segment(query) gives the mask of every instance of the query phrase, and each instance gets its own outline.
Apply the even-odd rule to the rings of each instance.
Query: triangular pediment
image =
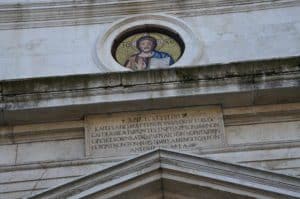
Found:
[[[296,198],[300,197],[300,180],[296,178],[261,170],[208,159],[197,156],[164,149],[158,149],[124,161],[59,186],[53,188],[31,197],[32,198],[121,198],[144,198],[154,199],[167,198],[203,198],[207,199],[211,198],[216,199],[226,198],[230,199],[271,198]]]

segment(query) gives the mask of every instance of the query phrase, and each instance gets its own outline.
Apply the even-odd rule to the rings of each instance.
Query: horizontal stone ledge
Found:
[[[147,0],[143,1],[133,0],[124,2],[111,0],[113,1],[94,0],[89,2],[85,1],[63,1],[45,2],[37,1],[29,3],[17,3],[4,1],[4,3],[0,3],[0,29],[13,29],[26,28],[47,27],[71,25],[97,24],[102,23],[109,23],[128,15],[144,13],[160,13],[171,14],[183,17],[218,14],[237,12],[244,12],[258,10],[271,9],[287,7],[299,6],[299,2],[296,0],[279,0],[275,1],[267,0],[257,2],[257,1],[238,0],[234,1],[224,0],[212,0],[208,2],[201,2],[193,0],[180,1],[171,3],[168,1],[164,2],[156,0]]]
[[[88,114],[157,109],[202,105],[213,105],[218,104],[224,107],[232,107],[300,102],[300,57],[282,59],[245,62],[183,68],[175,68],[134,72],[69,76],[6,81],[1,82],[2,90],[2,114],[0,118],[0,124],[20,124],[34,122],[64,121],[81,119]]]
[[[243,62],[225,63],[184,67],[180,67],[164,69],[156,69],[139,71],[125,72],[97,73],[93,74],[60,76],[35,78],[24,79],[6,80],[0,81],[0,95],[6,96],[31,93],[41,93],[54,91],[67,91],[87,89],[100,88],[130,87],[130,86],[151,84],[164,83],[171,83],[175,82],[186,83],[201,80],[212,80],[241,78],[250,78],[252,82],[254,75],[258,82],[259,79],[284,74],[291,74],[295,73],[299,75],[300,69],[300,55],[293,57],[264,60],[245,61]]]
[[[261,144],[241,145],[234,145],[226,147],[221,148],[205,149],[201,151],[192,151],[193,155],[194,154],[200,155],[204,157],[209,157],[213,159],[217,159],[226,161],[227,158],[232,162],[244,161],[240,157],[248,157],[242,155],[247,153],[262,154],[270,153],[267,151],[274,151],[273,156],[264,155],[264,156],[261,155],[251,156],[253,161],[269,161],[286,158],[285,157],[288,149],[291,159],[297,159],[300,149],[300,142],[289,142],[273,142]],[[8,164],[0,165],[0,172],[4,173],[6,172],[19,171],[41,169],[47,169],[63,167],[77,167],[93,165],[99,165],[106,166],[126,159],[135,157],[135,155],[125,155],[127,156],[106,157],[108,158],[98,157],[93,157],[81,159],[76,159],[60,161],[34,161],[25,163],[15,164]],[[239,156],[235,155],[237,152]],[[262,157],[259,159],[257,158]]]
[[[81,120],[77,121],[63,122],[52,123],[48,123],[28,125],[6,126],[0,127],[0,135],[1,133],[0,145],[16,144],[25,143],[52,141],[57,140],[80,139],[84,139],[84,122]]]

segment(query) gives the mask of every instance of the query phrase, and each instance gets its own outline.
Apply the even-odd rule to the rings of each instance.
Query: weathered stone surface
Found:
[[[98,170],[148,149],[155,147],[168,147],[167,142],[179,140],[170,147],[212,159],[258,168],[267,169],[266,176],[254,174],[250,179],[251,183],[255,183],[264,177],[269,179],[270,186],[278,186],[274,189],[282,189],[288,183],[274,184],[274,177],[279,173],[300,177],[300,139],[299,135],[300,107],[300,45],[299,0],[262,1],[228,0],[199,1],[195,0],[177,1],[157,1],[81,0],[0,0],[0,126],[0,189],[0,197],[5,199],[26,197],[78,177]],[[109,28],[110,23],[133,14],[160,14],[161,12],[179,17],[176,22],[181,21],[191,28],[200,43],[199,59],[188,64],[183,63],[177,68],[144,71],[108,73],[114,64],[105,69],[97,64],[96,45]],[[167,130],[152,124],[150,134],[147,128],[139,128],[143,134],[139,139],[129,141],[137,145],[148,139],[144,146],[118,147],[123,143],[110,141],[128,136],[113,136],[105,137],[107,143],[96,143],[94,148],[110,145],[117,146],[113,151],[94,149],[87,157],[84,150],[92,145],[85,145],[84,130],[85,116],[95,119],[91,125],[101,127],[106,122],[118,123],[123,119],[131,118],[143,112],[148,117],[149,110],[153,110],[156,115],[164,115],[164,111],[168,111],[168,116],[175,117],[176,124]],[[184,133],[172,130],[181,125],[178,118],[167,109],[178,107],[210,106],[217,105],[223,108],[215,114],[221,117],[223,111],[226,136],[219,139],[204,141],[199,134],[188,137],[192,130],[185,128]],[[153,190],[148,187],[140,187],[144,194],[152,193],[160,197],[162,185],[165,189],[164,198],[193,194],[191,185],[180,191],[184,184],[169,183],[164,180],[156,182],[157,189]],[[167,161],[155,162],[154,167],[160,164],[166,165],[175,160],[175,164],[158,171],[157,176],[171,177],[172,173],[164,172],[179,166],[188,166],[186,170],[190,175],[191,169],[209,168],[212,164],[191,164],[195,159],[174,155]],[[235,181],[238,185],[251,175],[250,168],[246,168],[245,178],[241,179],[239,174],[233,175],[232,171],[241,172],[240,167],[224,169],[229,172],[225,179],[239,177]],[[136,176],[149,169],[149,155],[141,162],[148,164],[143,168],[139,167],[133,172],[123,171],[124,175]],[[102,175],[110,175],[107,183],[112,183],[112,179],[120,180],[119,166],[111,176],[107,169]],[[218,166],[213,174],[218,178],[223,175]],[[100,121],[93,114],[107,114]],[[192,38],[185,46],[197,45]],[[203,141],[194,142],[185,140],[198,138]],[[161,124],[171,123],[171,119],[164,119]],[[197,125],[207,124],[210,122],[199,121]],[[182,173],[174,178],[178,183]],[[192,178],[187,174],[186,182],[190,182]],[[98,135],[109,134],[106,129]],[[124,32],[117,25],[118,34]],[[201,195],[210,194],[206,189]],[[155,110],[166,109],[159,114]],[[196,125],[187,122],[186,127]],[[103,139],[95,136],[93,141]],[[258,187],[266,185],[264,180]],[[112,50],[106,49],[109,56]],[[119,112],[132,112],[123,115]],[[136,129],[129,128],[127,133]],[[136,121],[126,124],[138,124]],[[214,192],[212,198],[218,198]],[[97,175],[92,174],[90,180]],[[215,187],[221,186],[218,182]]]
[[[17,124],[39,122],[78,120],[89,114],[130,111],[169,108],[180,106],[189,106],[213,104],[218,104],[225,107],[249,106],[259,104],[270,104],[298,102],[300,97],[299,86],[299,57],[281,59],[245,62],[186,68],[174,68],[156,71],[141,71],[129,73],[84,75],[78,76],[46,78],[3,82],[3,119],[0,118],[0,124]]]
[[[174,149],[182,151],[193,151],[205,148],[220,147],[225,145],[225,139],[223,119],[222,113],[220,107],[193,107],[191,108],[162,110],[134,113],[124,113],[108,115],[92,116],[87,116],[85,121],[86,153],[89,156],[100,156],[104,157],[117,156],[124,156],[132,154],[137,154],[160,147]]]
[[[74,140],[76,139],[72,140],[68,140],[43,142],[30,143],[18,144],[18,156],[16,162],[16,163],[21,164],[32,162],[51,161],[58,161],[67,160],[80,159],[84,157],[84,141],[81,139]]]
[[[0,150],[1,161],[0,168],[0,181],[7,190],[0,191],[0,198],[17,198],[23,196],[28,196],[44,189],[49,188],[56,182],[64,182],[65,179],[71,179],[88,173],[113,162],[122,160],[126,157],[94,157],[84,156],[84,141],[76,140],[83,137],[83,133],[84,120],[78,121],[23,125],[4,126],[0,130],[1,135]],[[292,104],[279,104],[260,106],[251,106],[231,108],[223,108],[222,110],[224,117],[226,137],[228,141],[228,145],[220,148],[204,148],[198,151],[192,151],[208,158],[246,165],[251,167],[267,169],[275,173],[280,173],[295,176],[300,176],[300,169],[299,165],[300,155],[300,145],[297,139],[297,126],[299,119],[300,103],[294,103]],[[24,190],[18,189],[24,185]],[[288,127],[283,130],[282,127]]]
[[[189,0],[171,2],[162,2],[158,0],[146,1],[133,0],[126,2],[115,0],[103,0],[83,1],[61,0],[62,1],[52,0],[2,0],[0,4],[2,8],[7,10],[1,15],[5,16],[0,21],[1,29],[20,28],[46,27],[89,24],[101,24],[114,21],[125,16],[143,13],[145,14],[162,12],[179,16],[186,17],[205,15],[211,15],[250,11],[257,10],[297,6],[300,3],[296,0],[288,0],[272,1],[268,0],[260,1],[248,1],[238,0],[234,1],[226,0],[212,0],[208,2],[201,2]],[[10,17],[6,18],[8,14]]]
[[[0,165],[12,165],[16,163],[17,150],[17,146],[15,145],[4,145],[0,146]]]
[[[256,6],[260,11],[256,11],[241,13],[227,13],[221,16],[215,15],[184,17],[182,18],[188,26],[192,27],[194,32],[200,38],[202,47],[201,51],[202,55],[201,60],[190,65],[204,65],[218,63],[224,63],[275,58],[284,57],[299,56],[300,52],[299,45],[299,6],[270,10],[262,10],[263,6],[258,2]],[[103,24],[99,24],[99,18],[95,18],[94,25],[43,28],[11,30],[4,30],[0,32],[1,43],[0,56],[0,79],[11,79],[82,74],[104,73],[108,71],[100,67],[98,68],[93,58],[95,45],[98,38],[104,35],[110,25],[107,21]],[[20,25],[20,23],[7,23],[9,19],[14,21],[27,18],[23,13],[29,10],[20,8],[20,15],[16,14],[18,9],[14,8],[9,12],[13,12],[11,18],[4,12],[2,27],[9,24],[14,27]],[[67,10],[60,11],[56,5],[57,10],[53,12],[59,12],[61,17],[70,17],[83,12],[74,12],[75,6],[67,7],[72,14],[69,15],[64,13]],[[185,3],[190,3],[193,8],[193,4],[197,4],[200,13],[197,15],[202,15],[200,7],[207,2],[197,3],[194,1],[185,1]],[[174,11],[174,5],[178,6],[176,2],[168,3],[168,9],[172,8],[171,14],[180,12],[180,10]],[[277,4],[277,2],[271,1],[262,2],[270,6]],[[106,21],[108,18],[115,20],[109,8],[109,17],[103,16]],[[57,20],[57,14],[54,14],[56,24],[59,21],[64,25],[66,20]],[[37,12],[39,20],[41,20],[41,16],[47,9]],[[150,13],[160,13],[161,6],[156,6],[155,12]],[[88,11],[84,17],[80,16],[85,21],[90,21],[88,17]],[[218,6],[217,10],[224,9],[224,4],[220,7],[219,2],[214,6]],[[35,20],[31,13],[26,13],[29,19]],[[288,4],[292,1],[281,0],[282,4]],[[192,9],[188,8],[185,12],[190,15]],[[123,9],[120,7],[115,7],[117,13]],[[225,1],[229,4],[236,4],[232,1]],[[70,24],[74,25],[79,22],[76,20]],[[45,24],[45,21],[39,21],[37,23]],[[107,12],[104,8],[100,13]],[[295,5],[300,3],[294,0]],[[51,24],[55,23],[50,21],[45,20]],[[91,3],[90,8],[95,8]],[[49,18],[49,13],[44,17]],[[250,0],[245,2],[251,4]],[[146,13],[142,11],[138,13]],[[154,5],[152,2],[150,6]]]
[[[226,128],[226,132],[227,132],[226,136],[228,140],[228,144],[242,144],[261,143],[261,144],[273,142],[288,142],[286,141],[295,142],[300,141],[300,121],[294,122],[287,122],[275,123],[259,124],[255,124],[239,126],[231,126]]]
[[[137,157],[106,168],[65,184],[43,192],[30,198],[67,198],[72,196],[74,198],[122,198],[122,194],[130,193],[129,192],[158,180],[163,180],[159,184],[162,188],[154,189],[154,193],[160,192],[167,193],[168,198],[176,198],[176,192],[180,198],[192,199],[204,196],[207,198],[215,198],[220,199],[224,196],[235,199],[248,198],[297,198],[299,195],[300,179],[242,166],[230,164],[199,157],[194,155],[182,154],[177,152],[160,149],[146,153]],[[135,198],[146,192],[134,192],[125,198]],[[141,189],[153,190],[154,186]],[[224,191],[224,195],[217,191]],[[178,185],[182,182],[183,186]],[[199,187],[190,187],[197,185]],[[168,184],[173,181],[172,185]],[[184,197],[180,197],[181,193]]]

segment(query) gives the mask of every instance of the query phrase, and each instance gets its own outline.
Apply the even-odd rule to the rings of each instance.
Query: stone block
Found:
[[[204,148],[222,147],[226,144],[225,139],[223,119],[220,107],[216,106],[210,107],[197,107],[140,112],[124,113],[108,115],[90,116],[86,117],[85,133],[86,153],[89,156],[111,157],[112,156],[127,156],[131,154],[138,154],[158,147],[175,149],[181,151],[187,151],[200,150]]]
[[[4,145],[0,146],[0,165],[12,165],[16,164],[16,155],[18,150],[18,146],[14,144],[10,144],[12,145]]]
[[[45,161],[52,161],[67,160],[80,159],[84,157],[84,141],[81,139],[73,139],[75,140],[56,141],[29,143],[19,144],[18,149],[18,154],[17,163],[20,164],[25,163],[29,163]]]
[[[295,142],[300,141],[300,121],[296,121],[292,122],[282,122],[274,123],[260,124],[256,124],[237,126],[232,126],[226,127],[226,137],[229,145],[246,144],[259,144],[277,142],[287,142],[285,141]]]

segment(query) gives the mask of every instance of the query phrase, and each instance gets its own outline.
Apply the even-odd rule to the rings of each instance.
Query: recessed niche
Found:
[[[148,14],[146,15],[138,15],[120,20],[112,24],[99,38],[96,45],[95,61],[100,70],[109,72],[124,71],[132,71],[154,69],[177,67],[184,67],[198,64],[202,57],[203,51],[203,44],[200,40],[199,34],[195,34],[193,30],[182,20],[172,16],[160,14]]]

